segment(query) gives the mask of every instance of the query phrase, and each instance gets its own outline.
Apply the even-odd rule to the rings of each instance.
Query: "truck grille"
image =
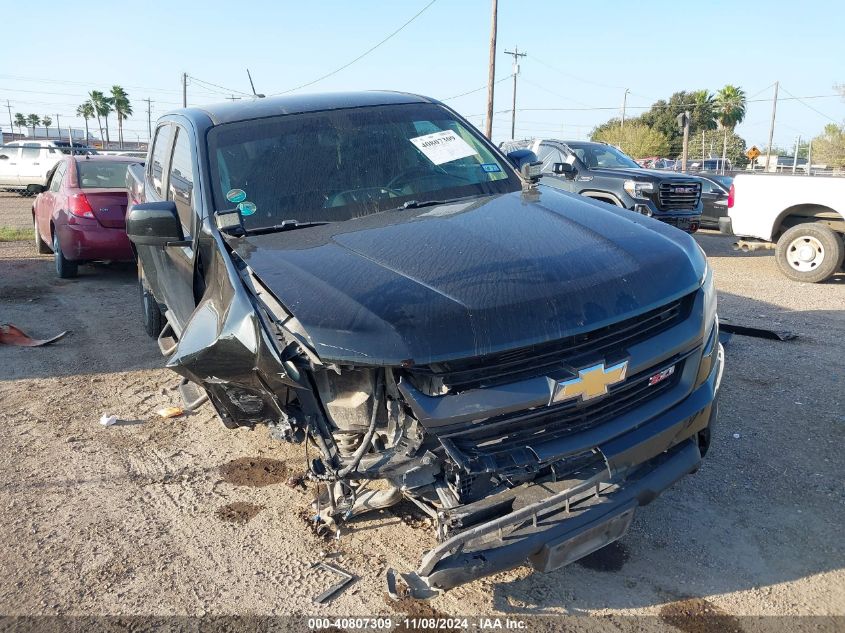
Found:
[[[637,316],[591,331],[566,338],[537,345],[479,357],[415,367],[406,371],[417,388],[428,395],[438,395],[444,392],[437,388],[442,384],[451,394],[471,389],[495,386],[544,375],[582,364],[583,360],[606,358],[617,352],[621,354],[632,345],[654,336],[678,323],[688,316],[694,297],[694,293],[673,302]]]
[[[701,183],[691,180],[689,181],[675,181],[665,182],[660,185],[658,192],[658,200],[659,204],[662,209],[694,209],[699,203],[701,191]]]
[[[467,427],[438,433],[438,439],[451,457],[470,473],[489,472],[505,473],[509,471],[524,472],[528,468],[541,466],[534,451],[529,448],[585,430],[622,415],[671,390],[678,384],[688,352],[631,377],[621,384],[612,386],[606,396],[588,402],[572,401],[553,406],[498,417]],[[650,378],[673,365],[675,369],[671,377],[656,384],[650,384]]]

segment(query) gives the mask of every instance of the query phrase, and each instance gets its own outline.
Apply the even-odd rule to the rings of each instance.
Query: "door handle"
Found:
[[[40,163],[38,162],[34,162],[33,165],[40,165]]]

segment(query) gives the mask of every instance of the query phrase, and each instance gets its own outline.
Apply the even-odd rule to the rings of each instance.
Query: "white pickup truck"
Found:
[[[728,216],[720,219],[720,232],[776,244],[776,260],[781,271],[790,279],[813,283],[822,282],[836,273],[842,266],[845,255],[845,178],[808,176],[740,174],[733,181],[728,200]]]

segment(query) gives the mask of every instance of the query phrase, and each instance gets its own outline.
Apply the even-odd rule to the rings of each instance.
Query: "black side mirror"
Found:
[[[521,174],[523,178],[533,183],[539,181],[542,175],[542,162],[538,161],[536,154],[532,151],[527,149],[520,149],[507,154],[508,158]]]
[[[158,246],[163,247],[184,241],[181,222],[178,216],[174,201],[157,202],[137,204],[132,207],[126,219],[126,231],[129,238],[135,245]]]
[[[29,185],[28,189],[31,194],[39,194],[47,191],[48,187],[43,185],[33,184],[34,185]]]
[[[575,167],[571,164],[567,163],[562,163],[558,162],[553,164],[553,172],[557,175],[562,175],[568,178],[574,178],[576,171]]]

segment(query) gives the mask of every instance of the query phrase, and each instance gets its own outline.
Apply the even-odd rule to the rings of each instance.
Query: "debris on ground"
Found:
[[[322,561],[318,561],[311,565],[311,569],[321,569],[333,573],[341,578],[339,582],[329,588],[321,594],[314,596],[313,601],[318,604],[323,604],[338,594],[355,580],[355,576],[344,570],[332,564]]]
[[[103,414],[100,419],[99,423],[104,426],[111,426],[117,423],[118,419],[116,415]]]
[[[158,410],[156,412],[160,417],[165,418],[172,418],[180,416],[184,414],[184,409],[180,407],[170,406],[172,407],[165,407]]]
[[[0,325],[0,344],[29,347],[34,347],[43,346],[54,342],[60,339],[66,335],[69,331],[65,331],[49,339],[33,339],[24,332],[14,325],[6,323]]]

